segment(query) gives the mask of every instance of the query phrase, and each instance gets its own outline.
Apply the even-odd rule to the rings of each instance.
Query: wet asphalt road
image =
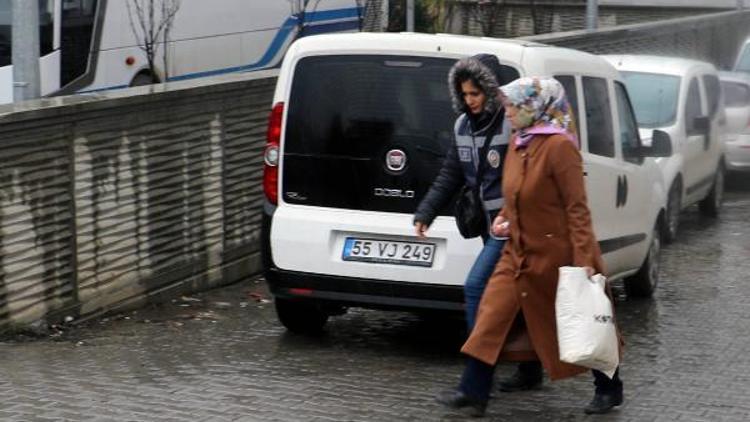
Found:
[[[432,400],[435,393],[456,383],[463,365],[458,351],[462,340],[462,322],[446,318],[427,318],[410,314],[356,310],[330,321],[325,335],[316,339],[288,334],[277,322],[262,281],[255,280],[132,313],[92,322],[88,325],[41,339],[17,338],[0,342],[0,421],[84,420],[89,421],[226,421],[238,420],[327,421],[462,420],[460,416],[444,410]],[[620,409],[604,417],[585,417],[580,410],[593,394],[589,376],[544,385],[542,391],[493,395],[486,420],[536,421],[571,420],[624,421],[750,421],[750,182],[746,176],[731,178],[723,215],[717,222],[700,217],[696,209],[686,211],[679,240],[663,250],[661,283],[653,300],[627,300],[619,287],[617,309],[627,346],[622,372],[627,400]],[[501,363],[497,376],[508,375],[513,367]]]

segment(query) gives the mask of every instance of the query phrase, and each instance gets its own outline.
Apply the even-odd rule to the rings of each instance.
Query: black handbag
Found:
[[[461,189],[455,205],[454,213],[457,226],[461,235],[468,239],[477,237],[483,234],[487,229],[487,223],[485,213],[479,196],[478,189],[465,185]]]
[[[455,205],[454,212],[456,223],[460,233],[463,237],[468,239],[477,237],[487,233],[488,227],[487,216],[482,203],[480,192],[485,166],[487,151],[491,139],[495,131],[490,129],[484,143],[479,153],[479,160],[476,177],[477,186],[472,187],[465,184],[461,189]]]

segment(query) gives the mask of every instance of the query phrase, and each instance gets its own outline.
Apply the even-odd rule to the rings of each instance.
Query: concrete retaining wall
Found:
[[[192,291],[232,282],[259,272],[258,240],[259,218],[257,210],[261,203],[262,151],[265,141],[265,127],[275,80],[275,72],[263,72],[202,81],[132,89],[94,96],[65,97],[0,107],[0,328],[10,328],[44,318],[58,319],[68,316],[94,315],[123,305],[131,305],[169,290]]]

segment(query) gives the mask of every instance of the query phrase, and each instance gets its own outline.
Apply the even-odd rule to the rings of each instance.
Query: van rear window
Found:
[[[284,167],[282,194],[286,202],[308,205],[374,211],[412,213],[439,170],[446,151],[452,144],[454,122],[456,115],[452,109],[447,81],[448,73],[455,60],[423,57],[365,55],[361,56],[319,56],[303,58],[295,68],[290,96],[284,147]],[[405,168],[394,171],[388,167],[387,156],[401,153],[405,158]]]
[[[375,150],[390,142],[402,143],[428,149],[441,156],[452,140],[453,122],[456,116],[451,108],[447,83],[447,75],[455,60],[414,57],[368,55],[364,56],[318,56],[301,59],[295,70],[289,105],[284,151],[290,153],[335,155],[347,157],[370,158]]]

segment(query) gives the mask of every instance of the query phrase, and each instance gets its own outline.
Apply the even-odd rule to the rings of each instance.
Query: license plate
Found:
[[[416,266],[429,267],[433,264],[436,246],[434,243],[418,242],[409,242],[346,237],[342,256],[344,261],[356,261],[374,263],[381,263]]]

